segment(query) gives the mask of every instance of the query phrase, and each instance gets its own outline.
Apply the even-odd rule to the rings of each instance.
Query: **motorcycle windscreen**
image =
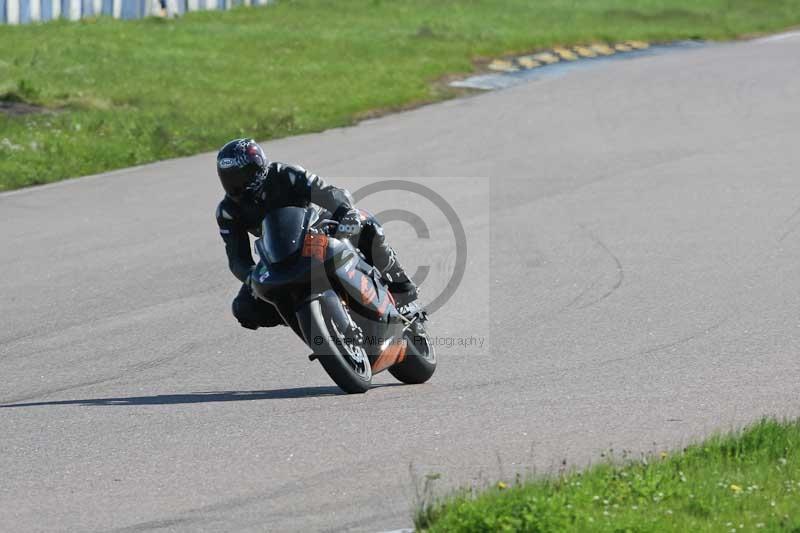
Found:
[[[263,262],[270,264],[278,264],[284,261],[301,249],[305,234],[313,218],[314,210],[298,207],[286,207],[269,211],[262,224],[261,246],[256,247]]]

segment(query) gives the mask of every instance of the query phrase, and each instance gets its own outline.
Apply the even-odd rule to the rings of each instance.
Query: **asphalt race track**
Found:
[[[654,452],[769,415],[800,416],[800,36],[790,36],[617,62],[363,123],[359,126],[267,143],[267,153],[278,160],[295,161],[354,190],[385,177],[421,182],[447,199],[468,232],[467,267],[457,293],[436,313],[432,327],[441,340],[439,370],[426,386],[395,386],[387,373],[375,379],[381,386],[362,396],[343,396],[287,329],[252,332],[239,328],[228,309],[238,285],[229,273],[213,216],[220,195],[211,153],[0,196],[0,313],[0,531],[377,531],[410,526],[415,491],[427,474],[441,474],[437,490],[599,459],[605,449]],[[426,221],[430,238],[419,238],[405,222],[387,222],[386,231],[409,265],[430,266],[425,295],[436,296],[458,260],[452,232],[432,202],[397,190],[366,197],[361,204],[375,211],[404,208]]]

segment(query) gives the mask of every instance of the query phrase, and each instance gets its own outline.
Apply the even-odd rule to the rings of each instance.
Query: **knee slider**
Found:
[[[251,306],[241,300],[238,296],[232,303],[232,313],[242,327],[254,330],[258,328],[257,322],[253,319]]]

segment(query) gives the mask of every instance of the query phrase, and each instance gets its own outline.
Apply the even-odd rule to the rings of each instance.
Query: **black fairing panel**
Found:
[[[300,252],[306,232],[318,217],[315,209],[296,207],[285,207],[271,210],[266,215],[262,224],[262,235],[257,246],[258,253],[262,261],[268,264],[280,264]]]
[[[333,266],[333,272],[329,272],[329,277],[335,280],[338,292],[347,298],[350,309],[355,312],[358,316],[371,322],[385,324],[391,322],[398,314],[378,271],[364,260],[350,243],[345,241],[333,240],[332,250],[333,260],[328,263]]]

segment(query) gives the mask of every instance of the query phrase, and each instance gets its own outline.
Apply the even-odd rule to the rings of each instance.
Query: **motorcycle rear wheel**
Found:
[[[404,334],[407,345],[406,357],[404,361],[389,368],[389,372],[398,380],[406,384],[420,384],[426,382],[434,374],[437,364],[435,345],[425,329],[421,327],[408,329]]]

